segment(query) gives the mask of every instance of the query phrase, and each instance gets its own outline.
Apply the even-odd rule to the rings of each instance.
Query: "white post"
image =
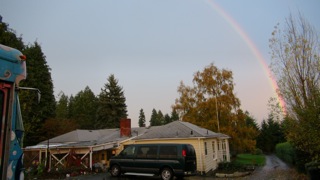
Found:
[[[91,162],[89,162],[91,170],[92,168],[92,156],[93,152],[92,151],[92,147],[90,147],[90,155],[89,158],[90,156],[89,160]]]

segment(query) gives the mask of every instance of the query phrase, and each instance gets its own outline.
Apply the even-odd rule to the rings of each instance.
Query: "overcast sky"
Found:
[[[132,126],[137,128],[140,108],[144,110],[148,126],[152,109],[161,110],[163,114],[171,114],[171,107],[179,96],[177,90],[181,80],[187,85],[191,85],[194,73],[202,70],[212,62],[220,69],[224,68],[230,70],[234,73],[235,93],[240,100],[242,109],[248,111],[259,123],[268,116],[267,104],[269,99],[276,96],[268,71],[262,62],[270,65],[269,40],[276,24],[283,25],[290,12],[295,15],[299,12],[320,32],[320,0],[267,0],[263,1],[249,0],[236,1],[230,0],[96,0],[54,0],[30,0],[26,1],[2,0],[0,4],[0,14],[5,22],[22,37],[26,44],[37,41],[41,46],[51,70],[56,98],[61,91],[69,96],[74,95],[88,86],[98,96],[111,73],[115,75],[124,91],[129,116],[132,120]]]

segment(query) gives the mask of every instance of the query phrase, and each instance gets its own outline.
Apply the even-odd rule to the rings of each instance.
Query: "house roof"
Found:
[[[159,126],[156,128],[151,129],[144,134],[140,136],[138,136],[134,138],[135,140],[150,139],[172,138],[191,138],[195,137],[214,138],[230,138],[230,137],[224,134],[218,133],[216,133],[207,129],[202,128],[193,124],[186,122],[178,121],[174,121],[174,122],[161,126]]]
[[[49,139],[49,146],[52,147],[68,148],[69,147],[83,147],[104,145],[117,143],[131,138],[135,140],[151,139],[172,138],[192,138],[196,137],[207,138],[230,138],[229,136],[220,133],[216,133],[187,122],[175,121],[168,124],[162,126],[158,126],[135,128],[131,128],[131,137],[120,137],[120,129],[111,129],[89,130],[82,130],[78,129],[62,135]],[[46,148],[48,141],[44,141],[35,146],[27,147],[25,149],[42,148]]]

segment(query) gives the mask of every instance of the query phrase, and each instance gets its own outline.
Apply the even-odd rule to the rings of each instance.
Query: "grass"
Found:
[[[265,165],[265,162],[266,160],[264,155],[260,155],[246,154],[238,154],[234,162],[235,164],[246,165],[256,165],[261,166]]]

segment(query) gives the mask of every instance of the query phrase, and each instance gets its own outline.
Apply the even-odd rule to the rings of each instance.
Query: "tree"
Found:
[[[167,124],[171,122],[172,122],[172,121],[171,117],[167,114],[166,113],[164,117],[164,121],[163,125]]]
[[[210,130],[224,133],[231,136],[231,147],[236,153],[242,151],[253,151],[255,147],[255,138],[257,133],[251,126],[246,126],[245,115],[240,108],[240,100],[235,96],[232,72],[224,69],[220,70],[213,63],[208,66],[201,72],[199,71],[195,73],[193,80],[193,87],[187,86],[182,82],[178,88],[178,92],[180,96],[175,102],[173,108],[179,115],[183,121],[189,122]]]
[[[287,118],[290,119],[290,129],[287,135],[288,140],[293,144],[295,148],[306,153],[314,160],[320,160],[320,139],[317,137],[320,137],[320,107],[320,57],[319,48],[320,46],[318,36],[315,29],[300,14],[298,18],[296,18],[291,15],[286,20],[285,27],[281,30],[278,24],[275,29],[270,40],[270,45],[272,56],[272,62],[271,66],[277,81],[279,88],[279,93],[283,98],[286,104],[287,110]]]
[[[157,120],[158,124],[156,125],[163,125],[165,121],[164,118],[164,116],[161,110],[158,110],[157,116]]]
[[[171,122],[179,120],[179,115],[174,108],[171,113]]]
[[[42,127],[46,119],[53,118],[55,115],[56,101],[53,92],[53,84],[51,76],[51,68],[47,65],[46,58],[42,51],[41,46],[36,42],[32,45],[27,46],[23,52],[27,57],[27,75],[27,79],[21,82],[21,86],[31,87],[38,88],[41,92],[41,99],[39,104],[37,98],[37,93],[33,91],[20,91],[20,95],[21,109],[24,123],[25,131],[25,137],[24,141],[26,146],[36,144],[43,140],[44,140],[45,136],[43,134]]]
[[[22,37],[17,37],[15,31],[9,28],[8,24],[4,23],[5,22],[1,23],[0,21],[0,44],[2,44],[10,47],[15,48],[21,51],[24,50],[25,46],[22,40]]]
[[[158,122],[158,115],[157,111],[153,108],[150,120],[149,123],[150,121],[150,126],[156,126],[160,125],[160,122]]]
[[[280,122],[274,120],[272,115],[270,113],[268,118],[267,121],[263,120],[261,127],[260,133],[258,137],[257,138],[257,147],[264,151],[266,153],[273,153],[277,144],[282,143],[286,141],[283,129],[282,128]]]
[[[76,95],[72,100],[72,109],[71,116],[70,118],[76,121],[81,129],[95,129],[96,121],[97,102],[97,98],[96,97],[92,91],[87,85],[85,89],[76,94]]]
[[[68,106],[69,100],[68,96],[66,95],[62,92],[60,92],[58,96],[59,96],[59,100],[56,105],[56,118],[59,119],[66,119],[68,118],[69,108]]]
[[[104,87],[101,91],[99,95],[99,103],[97,111],[97,127],[102,128],[119,128],[120,124],[120,119],[125,118],[127,118],[127,106],[125,102],[126,100],[122,87],[118,86],[118,81],[112,73],[108,78],[108,82],[106,83]]]
[[[251,127],[257,131],[259,131],[259,129],[258,125],[256,121],[250,114],[247,110],[245,113],[246,119],[245,117],[246,125],[246,126]]]
[[[44,124],[43,127],[43,129],[45,133],[44,137],[46,137],[46,139],[50,139],[63,134],[70,132],[79,128],[79,126],[75,120],[67,119],[47,119]]]
[[[140,109],[139,118],[139,127],[146,127],[146,123],[145,125],[146,120],[145,115],[143,109]]]
[[[24,123],[25,133],[24,144],[25,146],[32,145],[36,144],[44,139],[43,131],[41,131],[43,125],[46,119],[51,118],[55,116],[55,100],[53,92],[53,84],[50,71],[51,71],[50,67],[47,65],[46,58],[42,51],[41,46],[36,42],[28,46],[25,46],[22,40],[22,37],[17,37],[14,30],[10,29],[6,23],[0,23],[0,43],[17,49],[23,52],[23,54],[27,56],[27,79],[21,82],[20,86],[32,87],[37,88],[41,91],[41,100],[38,104],[37,95],[35,92],[29,91],[20,91],[20,97],[21,109]]]

